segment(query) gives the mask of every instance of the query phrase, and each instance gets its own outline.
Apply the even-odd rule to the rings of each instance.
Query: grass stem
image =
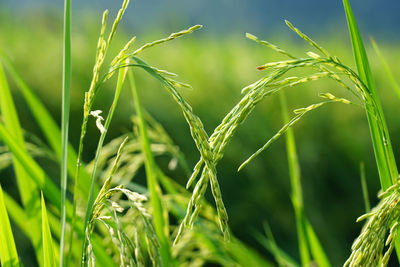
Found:
[[[64,35],[63,58],[63,70],[62,93],[62,107],[61,144],[62,148],[61,171],[61,225],[60,252],[60,267],[64,267],[64,253],[65,243],[66,221],[66,197],[68,174],[68,131],[69,121],[70,99],[71,75],[71,66],[72,62],[71,57],[71,0],[64,0]]]
[[[170,250],[170,244],[167,237],[166,232],[169,233],[168,227],[164,219],[161,198],[162,192],[157,180],[157,168],[152,151],[151,152],[150,142],[147,131],[147,125],[142,111],[142,107],[134,80],[134,77],[131,70],[128,74],[131,89],[135,104],[136,111],[139,121],[140,138],[143,152],[145,156],[145,165],[147,182],[150,193],[150,199],[153,209],[154,222],[157,235],[160,241],[161,249],[161,256],[165,267],[166,266],[173,266],[172,256]]]

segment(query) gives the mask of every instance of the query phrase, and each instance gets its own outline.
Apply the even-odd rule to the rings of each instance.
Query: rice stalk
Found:
[[[368,94],[365,99],[367,116],[377,165],[382,189],[385,190],[395,183],[399,174],[397,169],[387,125],[384,116],[381,104],[377,92],[369,65],[368,59],[358,27],[348,0],[343,0],[343,3],[347,19],[349,31],[352,43],[354,55],[360,79],[365,85],[365,89]]]
[[[146,172],[147,186],[150,192],[150,199],[153,209],[153,213],[156,233],[160,241],[161,249],[160,247],[163,263],[167,266],[173,265],[169,242],[167,235],[169,234],[169,227],[163,215],[164,208],[161,200],[162,194],[161,188],[159,187],[154,156],[151,151],[149,138],[148,136],[147,127],[142,110],[142,108],[138,93],[134,80],[132,72],[130,72],[129,77],[133,98],[135,105],[136,113],[139,119],[139,123],[140,137],[143,153],[145,157],[145,168]]]
[[[355,59],[359,75],[362,81],[367,85],[367,89],[371,97],[366,99],[367,104],[373,102],[374,105],[366,105],[367,116],[377,165],[382,190],[386,190],[392,185],[396,183],[399,175],[388,130],[383,111],[377,92],[365,49],[351,6],[348,0],[343,0],[344,9],[346,14],[347,22],[353,48],[353,52]],[[400,262],[400,238],[396,238],[396,253]]]
[[[350,68],[342,64],[338,57],[332,56],[323,48],[304,34],[287,21],[288,26],[292,28],[297,34],[324,55],[324,57],[311,52],[307,53],[308,58],[297,58],[280,48],[267,42],[260,41],[255,35],[247,34],[249,38],[269,47],[280,53],[290,57],[292,59],[276,62],[268,63],[258,67],[259,70],[269,69],[270,73],[266,76],[258,81],[244,88],[242,92],[244,95],[237,105],[228,113],[210,137],[208,142],[212,150],[214,167],[222,157],[224,149],[238,127],[247,117],[258,103],[266,97],[271,95],[283,89],[325,77],[331,78],[341,86],[347,89],[361,101],[363,107],[369,110],[367,113],[376,120],[381,127],[384,123],[377,112],[377,105],[367,87],[358,75]],[[209,179],[209,168],[202,168],[205,160],[203,156],[195,166],[193,172],[187,183],[187,189],[194,183],[201,171],[201,174],[195,186],[192,197],[188,205],[186,215],[181,224],[176,238],[174,244],[178,242],[184,227],[192,227],[201,206],[200,201],[205,192]],[[323,96],[329,100],[308,107],[303,109],[296,110],[298,114],[293,119],[289,124],[285,126],[273,137],[271,141],[264,145],[264,149],[266,148],[293,124],[308,112],[330,102],[337,102],[349,104],[348,100],[341,98],[337,98],[330,94],[325,94]],[[291,77],[282,79],[283,75],[296,68],[306,68],[321,71],[307,77]],[[353,83],[354,88],[350,87],[344,82],[344,78],[348,78]],[[250,160],[263,151],[263,147],[249,159]],[[238,168],[241,169],[248,161]]]
[[[84,223],[84,231],[86,231],[94,203],[94,189],[96,177],[97,163],[101,152],[105,137],[107,133],[109,127],[117,105],[122,87],[127,73],[127,69],[125,68],[119,70],[118,80],[113,101],[106,119],[104,126],[104,131],[101,133],[96,152],[92,174],[91,181],[91,185],[89,191],[89,195],[87,208]],[[82,263],[86,264],[86,259],[84,253],[86,245],[86,239],[84,239],[82,249]]]
[[[115,20],[107,41],[107,43],[104,38],[105,26],[106,28],[107,11],[105,11],[103,15],[102,26],[98,43],[98,46],[96,54],[96,62],[93,71],[93,76],[89,91],[85,94],[84,115],[81,130],[81,135],[78,154],[77,167],[75,178],[75,184],[78,184],[78,180],[80,171],[80,162],[83,149],[83,141],[86,134],[86,129],[89,116],[92,111],[91,108],[96,95],[101,85],[113,75],[115,71],[129,66],[127,60],[143,51],[145,49],[175,39],[191,32],[201,27],[200,24],[180,32],[171,34],[169,37],[147,44],[138,49],[132,53],[128,54],[128,51],[136,38],[132,38],[118,54],[113,60],[108,72],[104,75],[102,79],[99,79],[100,75],[100,69],[103,63],[108,48],[112,40],[119,22],[127,6],[128,1],[124,1],[123,5]],[[179,83],[169,78],[169,82],[181,86],[186,86],[185,84]],[[89,194],[89,200],[90,200],[93,194],[92,185]],[[74,209],[74,219],[76,216],[76,203]],[[89,201],[89,208],[92,203]]]
[[[300,164],[299,163],[296,148],[296,144],[293,129],[289,128],[285,134],[286,144],[286,148],[290,178],[291,188],[291,198],[295,214],[296,220],[297,238],[298,240],[299,252],[302,264],[304,267],[310,263],[311,259],[307,233],[304,226],[304,222],[305,214],[304,216],[303,198],[301,182]],[[280,94],[280,100],[283,120],[285,124],[290,121],[288,111],[287,103],[285,94],[282,91]]]
[[[60,267],[64,266],[65,237],[67,220],[66,215],[66,196],[68,180],[68,131],[69,123],[70,101],[71,73],[71,7],[71,0],[64,0],[64,28],[63,59],[63,67],[62,90],[62,107],[61,130],[61,138],[62,154],[60,179],[61,189],[61,227],[60,250]],[[71,228],[71,232],[73,232],[73,228]],[[68,262],[66,262],[66,266],[68,266]]]
[[[108,48],[111,44],[112,39],[115,34],[117,27],[129,3],[129,0],[124,0],[121,8],[118,13],[116,18],[114,21],[111,31],[108,37],[107,41],[105,41],[104,36],[106,27],[106,23],[108,15],[108,10],[103,11],[102,24],[101,29],[96,51],[95,63],[93,69],[93,74],[89,89],[85,94],[85,98],[83,112],[83,118],[81,126],[81,131],[78,151],[76,167],[76,171],[75,175],[74,180],[73,209],[71,228],[74,229],[74,226],[76,218],[76,212],[77,198],[79,179],[80,175],[81,161],[83,150],[83,142],[86,134],[86,130],[90,112],[96,95],[97,91],[101,85],[99,82],[100,70],[105,58]],[[73,238],[73,232],[72,230],[70,237],[70,246]],[[91,193],[89,191],[89,196]]]

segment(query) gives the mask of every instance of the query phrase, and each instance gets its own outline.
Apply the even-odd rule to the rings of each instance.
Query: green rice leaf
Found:
[[[303,203],[301,183],[301,179],[300,168],[297,155],[296,148],[295,140],[293,131],[290,127],[286,132],[285,136],[290,178],[292,194],[291,197],[293,205],[295,211],[297,234],[298,238],[299,250],[301,260],[303,267],[309,264],[311,259],[310,254],[307,238],[307,234],[303,222],[304,215],[303,208]],[[285,95],[283,91],[280,93],[281,107],[283,116],[283,120],[285,124],[290,121],[288,111]]]
[[[296,225],[298,237],[300,257],[301,257],[302,266],[310,265],[310,251],[314,259],[317,262],[318,266],[331,266],[325,252],[316,235],[311,225],[304,214],[303,199],[302,195],[301,178],[300,167],[297,154],[294,134],[292,128],[289,128],[285,134],[289,167],[290,177],[292,192],[291,198],[293,203],[296,219]],[[286,98],[283,91],[280,94],[283,118],[285,123],[289,122],[288,108],[287,107]]]
[[[60,144],[61,140],[61,132],[59,127],[49,112],[39,98],[35,95],[33,90],[25,82],[15,69],[11,62],[7,57],[3,57],[2,60],[8,72],[8,73],[15,82],[26,102],[32,114],[45,137],[51,148],[56,154],[61,162],[62,152]],[[90,177],[84,168],[79,178],[79,188],[83,198],[87,198],[88,194],[88,190],[90,183]],[[70,143],[68,146],[68,172],[71,176],[75,175],[77,156],[76,152]]]
[[[382,190],[384,191],[394,184],[395,184],[398,178],[398,171],[388,131],[383,112],[377,93],[361,36],[360,36],[357,24],[349,2],[349,0],[343,0],[345,10],[348,23],[348,26],[353,47],[353,51],[357,66],[359,76],[368,88],[369,92],[371,95],[371,99],[367,98],[366,102],[367,115],[372,139]],[[400,238],[396,238],[396,250],[399,261],[400,259]]]
[[[358,71],[358,75],[369,91],[370,95],[366,100],[367,115],[378,169],[382,189],[385,190],[391,186],[396,180],[398,176],[398,172],[388,132],[381,105],[377,93],[368,61],[367,55],[358,28],[355,18],[350,5],[349,0],[343,0],[346,15],[356,63]]]
[[[254,236],[259,243],[274,256],[275,259],[278,264],[278,266],[287,267],[300,267],[300,265],[278,246],[274,238],[271,230],[268,225],[265,222],[264,227],[267,236],[266,236],[258,232],[256,232]]]
[[[95,157],[93,170],[91,176],[91,184],[89,190],[89,194],[88,201],[84,223],[84,235],[82,247],[82,263],[85,267],[88,262],[86,251],[88,246],[87,239],[90,236],[88,232],[88,225],[90,218],[92,215],[93,207],[95,199],[95,184],[97,176],[96,175],[97,166],[107,132],[114,114],[119,98],[125,79],[127,72],[127,67],[125,67],[120,69],[113,101],[110,108],[104,125],[97,125],[101,133],[98,143]]]
[[[21,229],[28,237],[30,229],[26,222],[28,219],[24,211],[18,203],[10,196],[5,192],[3,192],[4,200],[5,203],[8,208],[10,218],[14,221],[20,230]],[[94,252],[98,260],[98,266],[102,266],[106,267],[115,265],[113,261],[110,257],[105,251],[103,246],[101,246],[101,241],[98,237],[94,237],[92,241],[93,245]],[[52,213],[48,213],[48,221],[51,229],[55,238],[60,238],[60,222],[58,218],[54,215]],[[82,233],[81,235],[82,223],[75,225],[79,240],[83,238]],[[80,253],[79,249],[73,249],[73,253],[76,258],[80,260]],[[74,248],[78,246],[74,242]],[[39,245],[42,246],[42,244]]]
[[[3,193],[1,186],[0,187],[0,241],[1,239],[0,246],[0,261],[2,266],[7,267],[15,267],[20,266],[17,251],[15,246],[14,239],[9,220],[6,207],[4,202]]]
[[[42,213],[42,231],[43,253],[43,266],[46,267],[51,267],[56,266],[56,262],[55,253],[53,246],[53,241],[47,216],[47,213],[44,199],[42,193],[41,197]]]
[[[47,199],[51,201],[56,207],[60,207],[61,202],[60,199],[61,192],[54,183],[46,174],[43,170],[25,150],[18,144],[14,138],[5,127],[3,123],[0,122],[0,138],[13,154],[18,161],[27,173],[28,175],[36,184],[43,192]]]
[[[128,75],[129,76],[129,80],[137,115],[139,118],[139,126],[142,149],[145,156],[145,165],[148,188],[150,192],[150,198],[153,209],[153,213],[155,229],[160,242],[161,257],[165,266],[173,265],[170,246],[167,236],[169,232],[168,225],[164,219],[163,212],[163,206],[160,197],[162,196],[162,192],[158,183],[157,167],[150,146],[150,142],[147,130],[147,124],[144,117],[140,100],[131,70]]]
[[[32,231],[30,231],[29,237],[34,247],[38,261],[41,263],[40,234],[40,212],[39,214],[40,204],[39,195],[35,183],[29,178],[27,173],[21,163],[13,157],[13,165],[15,172],[19,191],[22,202],[26,212],[28,215],[28,223]],[[22,130],[14,103],[1,62],[0,63],[0,109],[4,124],[10,134],[11,132],[13,140],[19,145],[22,150],[26,153],[25,143]]]
[[[263,258],[256,252],[251,249],[238,240],[235,239],[231,241],[233,242],[226,243],[225,245],[227,249],[232,255],[233,258],[238,262],[239,266],[244,266],[265,267],[271,267],[275,265],[268,261]]]
[[[318,266],[323,267],[330,267],[331,265],[327,256],[312,226],[305,216],[304,218],[304,225],[306,232],[309,244],[310,250],[314,260],[317,262]]]

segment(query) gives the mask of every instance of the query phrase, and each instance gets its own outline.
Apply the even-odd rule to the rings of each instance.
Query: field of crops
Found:
[[[17,18],[0,11],[0,197],[0,266],[169,266],[342,266],[398,266],[400,247],[397,226],[399,215],[400,186],[397,182],[400,138],[400,89],[398,80],[400,54],[397,39],[369,39],[367,29],[360,27],[360,35],[348,0],[343,0],[347,20],[339,23],[343,28],[331,33],[308,36],[306,28],[298,29],[287,20],[287,31],[274,34],[252,33],[211,35],[200,25],[183,24],[172,33],[157,29],[135,33],[123,25],[125,9],[135,8],[123,0],[120,11],[104,12],[102,19],[93,13],[84,18],[73,18],[70,32],[67,0],[64,21],[61,13],[49,11]]]

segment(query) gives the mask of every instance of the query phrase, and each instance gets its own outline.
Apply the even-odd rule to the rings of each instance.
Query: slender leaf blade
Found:
[[[367,56],[362,39],[360,35],[356,21],[350,5],[349,0],[343,0],[344,7],[353,48],[353,51],[357,67],[360,78],[367,87],[371,95],[371,99],[367,97],[366,102],[367,114],[376,160],[382,188],[384,191],[397,180],[398,172],[388,132],[381,105],[377,93],[369,65]]]
[[[86,266],[88,262],[86,252],[87,240],[86,236],[88,228],[88,224],[93,211],[93,207],[95,199],[95,186],[97,166],[103,146],[104,141],[115,111],[119,98],[126,76],[128,68],[124,67],[119,70],[117,83],[114,95],[114,98],[102,130],[100,130],[101,132],[100,138],[97,145],[96,153],[94,161],[94,164],[91,176],[91,183],[90,185],[87,206],[84,223],[84,236],[82,244],[82,255],[81,253],[82,261],[82,266]]]
[[[128,74],[137,115],[139,119],[139,126],[141,143],[143,152],[145,155],[145,166],[148,188],[150,192],[150,199],[153,209],[153,213],[156,232],[160,241],[161,249],[161,257],[165,266],[171,266],[173,263],[168,239],[166,235],[169,231],[163,215],[163,206],[160,197],[162,193],[157,180],[157,168],[152,151],[151,152],[150,142],[147,131],[147,124],[144,117],[141,104],[132,73],[130,70]]]
[[[61,136],[61,132],[59,127],[45,106],[35,94],[33,90],[25,82],[15,69],[11,62],[7,57],[3,57],[2,60],[10,76],[15,82],[26,102],[32,114],[50,146],[61,162],[62,150],[60,144]],[[79,181],[79,188],[83,198],[87,198],[88,194],[88,190],[90,183],[90,177],[83,167]],[[69,143],[68,150],[68,172],[72,177],[75,173],[76,169],[77,155],[73,147]]]
[[[23,166],[13,156],[13,164],[20,196],[24,207],[28,216],[28,223],[32,230],[29,233],[29,237],[35,249],[37,260],[41,263],[40,231],[40,212],[39,214],[40,204],[39,195],[35,184],[29,177]],[[14,139],[20,146],[22,150],[26,151],[22,128],[20,124],[15,106],[7,81],[1,62],[0,63],[0,110],[5,126]]]
[[[286,142],[286,146],[290,176],[291,188],[292,191],[291,196],[292,201],[295,212],[297,233],[298,239],[299,248],[299,252],[301,260],[303,267],[309,264],[311,259],[310,254],[307,238],[307,234],[304,227],[303,222],[303,204],[301,184],[300,175],[300,168],[297,156],[295,140],[293,131],[290,127],[285,134]],[[287,105],[286,98],[283,91],[280,94],[281,108],[283,116],[284,124],[286,124],[290,121],[287,109]]]
[[[61,161],[61,222],[60,256],[60,267],[64,267],[64,251],[67,219],[66,218],[67,211],[66,210],[66,197],[68,178],[68,131],[69,121],[70,99],[71,75],[71,0],[64,0],[64,35],[63,58],[63,70],[62,93],[62,102],[61,135],[62,158]]]
[[[44,194],[55,206],[60,207],[60,191],[54,183],[46,174],[43,170],[23,148],[15,141],[13,137],[0,121],[0,138],[13,154],[23,167],[28,174],[28,175],[37,185],[43,192]]]
[[[307,219],[304,212],[302,191],[301,182],[300,164],[299,163],[296,148],[295,136],[292,128],[289,128],[285,134],[289,169],[292,192],[291,198],[293,203],[295,213],[300,255],[302,264],[302,266],[306,266],[310,264],[310,253],[312,254],[313,258],[318,264],[318,266],[331,266],[325,252],[316,235],[311,225]],[[289,122],[289,118],[286,98],[283,90],[280,94],[280,98],[282,109],[283,119],[285,124]]]
[[[56,260],[53,245],[53,241],[52,237],[48,220],[46,208],[44,199],[42,193],[41,198],[42,212],[42,231],[43,253],[43,257],[44,267],[51,267],[56,266]]]
[[[255,237],[260,244],[273,255],[278,264],[278,266],[291,267],[300,267],[300,265],[278,246],[273,237],[274,236],[267,237],[256,231],[255,236]],[[267,233],[268,235],[272,235],[272,233]]]
[[[383,112],[375,87],[364,46],[358,28],[355,18],[350,5],[349,0],[343,0],[346,15],[355,58],[360,78],[368,87],[371,95],[371,99],[367,98],[366,107],[367,115],[378,169],[382,190],[385,190],[397,181],[399,175],[388,131]],[[396,237],[396,250],[399,261],[400,259],[400,237]],[[379,118],[380,124],[378,121]]]
[[[24,233],[24,234],[28,235],[31,230],[26,223],[28,219],[24,211],[20,205],[10,196],[5,192],[3,192],[4,201],[8,209],[9,216]],[[115,266],[114,262],[111,258],[106,252],[104,247],[101,245],[101,241],[96,235],[93,239],[93,246],[94,252],[98,260],[97,265],[107,267],[111,266]],[[60,223],[59,219],[51,213],[47,213],[48,221],[52,232],[55,238],[60,238]],[[78,234],[79,241],[83,237],[81,234],[83,225],[81,223],[75,225],[75,230]],[[73,242],[74,246],[73,253],[76,258],[80,259],[80,250],[75,248],[77,244]],[[54,255],[57,256],[57,254]]]
[[[0,187],[0,238],[1,242],[0,243],[0,261],[2,266],[7,267],[15,267],[20,266],[17,251],[15,246],[14,237],[11,228],[7,211],[4,200],[3,193],[1,186]]]
[[[303,222],[305,227],[310,249],[313,257],[314,259],[320,267],[330,267],[331,265],[329,260],[314,230],[312,226],[306,217],[305,216]]]

